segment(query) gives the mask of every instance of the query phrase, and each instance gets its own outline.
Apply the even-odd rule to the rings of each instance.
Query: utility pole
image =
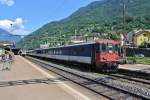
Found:
[[[62,28],[60,28],[59,33],[60,33],[59,40],[60,41],[59,44],[62,45],[62,40],[61,42],[62,38]]]
[[[125,14],[126,10],[125,12],[126,8],[125,1],[123,0],[123,20],[124,30],[125,32],[125,26],[126,22],[124,21],[126,21]]]
[[[124,34],[125,35],[124,33],[125,33],[125,29],[126,29],[126,0],[122,0],[123,34],[122,35]],[[124,46],[122,46],[122,50],[121,50],[121,48],[120,48],[120,52],[122,53],[122,58],[124,59],[124,62],[126,62],[126,48]],[[121,40],[124,41],[125,39]],[[125,45],[123,44],[123,45]],[[123,50],[123,52],[122,51]],[[128,1],[129,2],[129,1]],[[120,34],[121,35],[121,34]]]

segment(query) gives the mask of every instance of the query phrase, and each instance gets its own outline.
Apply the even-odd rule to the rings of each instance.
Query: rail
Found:
[[[74,82],[86,88],[87,88],[92,91],[104,96],[105,97],[109,99],[128,99],[130,98],[135,99],[150,99],[150,90],[146,89],[148,88],[137,87],[133,85],[129,84],[122,83],[118,81],[116,81],[109,77],[98,77],[85,73],[72,70],[73,69],[64,68],[61,66],[44,61],[30,57],[27,57],[27,58],[36,63],[53,72],[68,79],[69,80]]]

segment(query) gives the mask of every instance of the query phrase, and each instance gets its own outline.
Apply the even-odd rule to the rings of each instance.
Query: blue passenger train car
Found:
[[[117,69],[118,65],[119,57],[118,51],[118,47],[119,43],[111,40],[106,40],[108,41],[100,41],[89,43],[77,44],[65,46],[49,48],[47,49],[39,49],[28,51],[27,54],[31,56],[34,56],[48,58],[56,60],[60,60],[65,61],[81,63],[95,66],[102,69]]]

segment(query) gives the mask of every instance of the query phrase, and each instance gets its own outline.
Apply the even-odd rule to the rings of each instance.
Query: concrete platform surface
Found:
[[[48,72],[42,69],[38,66],[30,62],[24,58],[20,56],[16,56],[15,59],[15,60],[10,71],[6,70],[2,71],[2,64],[0,64],[0,100],[101,100],[106,98],[104,98],[95,94],[92,94],[87,90],[84,89],[79,86],[75,86],[75,85],[60,78],[62,77],[58,76],[53,76],[55,75],[51,72]]]
[[[144,70],[142,71],[146,70],[150,70],[150,65],[136,64],[126,64],[124,65],[119,65],[119,68],[122,69],[126,69],[134,71],[141,71]]]

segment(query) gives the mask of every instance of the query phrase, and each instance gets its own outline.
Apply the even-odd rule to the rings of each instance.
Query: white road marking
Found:
[[[59,88],[60,87],[65,91],[74,97],[78,100],[93,100],[89,98],[83,94],[74,89],[63,82],[59,80],[56,80],[56,82],[62,83],[59,85],[58,83]],[[20,58],[30,65],[44,75],[48,78],[55,78],[55,77],[51,75],[37,66],[33,63],[24,58],[20,56],[19,55]]]

